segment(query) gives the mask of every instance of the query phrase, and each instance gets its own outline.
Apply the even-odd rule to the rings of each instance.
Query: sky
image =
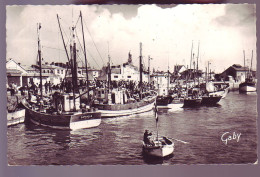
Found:
[[[250,66],[251,59],[253,50],[253,68],[256,69],[256,18],[255,5],[251,4],[208,4],[206,5],[195,4],[191,5],[104,5],[84,5],[52,6],[48,5],[40,6],[7,6],[6,33],[6,42],[7,46],[6,61],[10,58],[24,65],[29,65],[36,64],[37,58],[37,23],[41,23],[40,36],[42,48],[42,55],[44,62],[68,62],[65,52],[58,24],[57,13],[59,17],[66,45],[68,45],[71,38],[70,31],[71,27],[76,25],[77,36],[76,38],[78,49],[79,63],[83,64],[84,58],[82,50],[83,46],[82,38],[81,25],[79,18],[80,11],[82,11],[84,32],[86,43],[88,64],[93,68],[99,69],[108,63],[108,55],[110,55],[112,64],[116,65],[121,64],[127,61],[129,52],[131,52],[134,64],[138,66],[140,51],[140,43],[142,43],[142,52],[144,66],[148,68],[148,56],[152,57],[151,64],[151,68],[167,71],[168,66],[172,73],[175,64],[189,66],[192,55],[196,61],[198,60],[199,69],[205,71],[208,64],[211,70],[217,73],[221,72],[225,69],[234,64],[239,64],[244,65],[244,57],[243,50],[245,53],[246,65]]]

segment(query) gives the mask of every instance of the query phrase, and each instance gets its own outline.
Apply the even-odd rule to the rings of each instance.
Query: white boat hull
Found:
[[[183,105],[183,103],[173,103],[163,106],[157,106],[158,109],[171,109],[171,111],[177,111],[182,109]]]
[[[226,88],[225,90],[213,92],[211,93],[209,93],[209,97],[210,96],[212,95],[213,96],[222,96],[222,99],[226,97],[229,91],[229,88]]]
[[[89,128],[98,127],[100,125],[101,121],[101,119],[91,119],[93,120],[88,120],[77,122],[71,122],[70,125],[70,129],[73,130],[82,129]]]
[[[115,110],[117,111],[109,110],[99,110],[97,111],[101,112],[101,117],[104,118],[114,117],[125,116],[136,114],[137,114],[149,111],[153,109],[155,102],[155,101],[145,106],[137,108],[126,110]]]
[[[164,146],[159,148],[149,149],[150,150],[146,149],[145,152],[146,154],[151,156],[158,157],[165,157],[171,155],[173,153],[174,149],[173,145],[166,145]]]
[[[256,92],[256,87],[252,86],[244,86],[240,87],[240,92]]]
[[[154,141],[155,143],[155,145],[146,145],[143,141],[143,150],[145,154],[150,156],[163,158],[164,157],[168,156],[172,154],[174,150],[174,143],[170,144],[160,145],[159,146],[158,141]]]
[[[23,123],[25,118],[25,109],[22,109],[11,113],[7,113],[7,126],[15,125],[21,123]]]

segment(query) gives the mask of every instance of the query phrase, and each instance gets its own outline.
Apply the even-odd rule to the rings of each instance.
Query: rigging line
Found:
[[[61,29],[63,33],[64,35],[65,33],[65,36],[67,39],[68,40],[65,46],[66,47],[67,47],[71,39],[70,39],[63,28],[62,24],[60,22]],[[59,19],[60,19],[69,26],[66,22],[59,17]],[[69,31],[71,32],[70,29]],[[71,36],[71,35],[70,34],[70,36]]]
[[[100,68],[100,67],[96,61],[95,59],[94,61],[94,58],[91,54],[89,50],[86,48],[86,49],[91,57],[99,68]],[[81,49],[83,53],[84,53],[83,49],[78,36],[77,34],[77,30],[76,33],[76,35],[78,39],[80,46]],[[90,63],[88,62],[87,62],[88,64]]]
[[[81,63],[85,63],[84,62],[80,55],[77,53],[77,55],[79,59],[79,61],[77,61],[77,64],[81,62]],[[90,66],[89,62],[87,62],[88,64],[88,66]]]
[[[88,53],[92,59],[100,69],[101,67],[100,66],[94,58],[88,49],[87,48],[85,49],[89,52]]]
[[[77,30],[75,30],[76,32],[76,36],[78,40],[80,47],[82,52],[84,53],[84,51],[79,39],[77,32]]]
[[[103,59],[96,45],[90,32],[87,26],[85,21],[83,21],[91,38],[92,41],[100,57],[103,63],[103,66],[105,64]]]
[[[94,60],[94,58],[91,54],[89,50],[86,48],[86,49],[91,57],[99,68],[100,68],[99,64],[95,61],[97,60]],[[80,47],[83,53],[84,53],[83,48],[80,42],[77,32],[77,30],[74,31],[76,31],[76,35],[80,45]],[[87,62],[88,64],[90,63],[88,62]]]
[[[80,16],[79,16],[77,21],[75,25],[75,29],[77,25],[80,18]]]

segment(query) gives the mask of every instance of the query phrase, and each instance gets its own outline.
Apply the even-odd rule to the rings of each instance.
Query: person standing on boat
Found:
[[[145,144],[151,144],[149,137],[153,134],[150,132],[149,134],[148,130],[145,130],[144,137],[143,141],[144,141]]]

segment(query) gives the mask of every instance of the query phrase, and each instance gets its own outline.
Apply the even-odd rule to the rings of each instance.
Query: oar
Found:
[[[185,141],[173,138],[168,138],[179,142],[181,142],[185,144],[189,144],[189,142],[185,142]]]

